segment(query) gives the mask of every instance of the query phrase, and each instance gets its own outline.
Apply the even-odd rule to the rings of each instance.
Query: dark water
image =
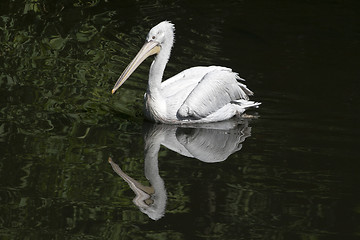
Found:
[[[312,239],[356,239],[360,237],[360,183],[359,125],[360,3],[356,1],[325,0],[316,1],[138,1],[2,0],[0,7],[0,239]],[[255,93],[254,100],[264,103],[256,112],[260,118],[229,122],[230,126],[206,126],[199,128],[180,128],[144,123],[141,110],[150,60],[146,61],[114,96],[111,90],[117,78],[140,48],[148,31],[152,26],[165,19],[170,20],[176,25],[176,43],[165,74],[169,77],[182,70],[195,65],[221,65],[231,67],[247,80],[247,84]],[[157,197],[134,200],[136,190],[149,186],[148,177]],[[133,190],[117,173],[131,178],[128,182],[137,183]],[[148,204],[141,209],[135,204]]]

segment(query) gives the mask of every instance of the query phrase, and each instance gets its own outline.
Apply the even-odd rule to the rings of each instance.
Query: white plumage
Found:
[[[237,115],[241,115],[247,108],[256,107],[261,103],[249,101],[249,97],[254,93],[248,89],[245,84],[241,83],[242,79],[234,72],[229,68],[216,66],[202,67],[193,67],[183,71],[167,80],[162,82],[163,74],[170,55],[174,40],[174,27],[172,23],[165,21],[160,23],[151,29],[142,48],[133,60],[124,71],[116,83],[112,91],[113,94],[128,78],[137,67],[150,55],[157,54],[150,68],[148,84],[147,90],[144,96],[145,105],[144,109],[146,118],[153,121],[171,124],[216,122],[229,119]]]

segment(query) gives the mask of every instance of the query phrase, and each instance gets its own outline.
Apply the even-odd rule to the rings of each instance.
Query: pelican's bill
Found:
[[[135,57],[123,72],[117,81],[112,90],[112,94],[124,83],[140,64],[148,57],[155,54],[159,53],[159,52],[161,48],[157,42],[153,41],[148,41],[150,42],[146,42]]]

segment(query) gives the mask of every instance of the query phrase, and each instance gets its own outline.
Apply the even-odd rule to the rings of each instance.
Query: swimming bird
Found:
[[[169,124],[198,123],[203,123],[223,121],[231,118],[243,114],[245,110],[251,107],[257,107],[262,103],[249,101],[249,97],[254,93],[243,83],[244,79],[240,78],[238,74],[234,72],[229,68],[217,66],[199,67],[194,67],[187,69],[164,81],[162,81],[164,70],[169,59],[174,40],[174,35],[175,27],[170,21],[163,21],[151,29],[147,35],[145,43],[136,56],[126,68],[117,81],[112,90],[113,94],[123,84],[140,64],[148,57],[152,55],[156,55],[150,67],[147,91],[144,96],[144,107],[145,117],[151,121]]]

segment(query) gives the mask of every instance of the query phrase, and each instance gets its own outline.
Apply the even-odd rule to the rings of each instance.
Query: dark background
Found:
[[[343,0],[297,1],[125,1],[101,0],[17,1],[2,0],[0,6],[0,239],[356,239],[360,236],[359,161],[359,111],[360,2]],[[220,65],[230,67],[244,78],[248,87],[255,92],[254,100],[263,102],[257,113],[260,117],[249,122],[252,136],[246,139],[241,150],[220,163],[208,164],[173,152],[164,147],[159,151],[159,168],[166,187],[168,198],[165,216],[158,221],[153,221],[137,209],[132,202],[134,195],[126,183],[114,173],[107,161],[110,155],[130,176],[146,184],[144,172],[142,97],[145,89],[150,60],[146,60],[114,96],[110,92],[117,78],[141,47],[150,28],[163,20],[171,20],[176,26],[176,42],[164,77],[169,77],[187,68],[198,65]]]

